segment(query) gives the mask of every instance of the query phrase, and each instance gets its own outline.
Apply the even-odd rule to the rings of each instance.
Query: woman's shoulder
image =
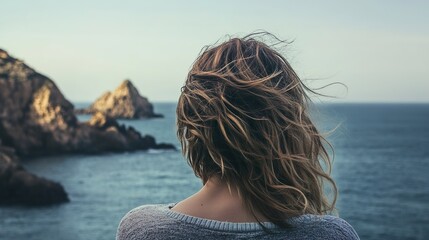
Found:
[[[148,204],[146,205],[142,205],[131,210],[127,213],[125,215],[121,220],[118,227],[116,239],[120,240],[131,239],[139,239],[139,236],[143,236],[147,235],[146,231],[160,225],[160,223],[165,224],[168,219],[165,218],[165,214],[163,212],[168,204]]]
[[[124,218],[126,218],[142,214],[158,214],[163,208],[164,207],[168,205],[166,204],[147,204],[143,205],[136,207],[125,214]]]
[[[290,220],[293,225],[302,230],[302,228],[307,229],[304,232],[310,233],[315,235],[315,237],[326,237],[330,239],[359,239],[358,235],[352,226],[345,220],[339,217],[330,215],[317,215],[307,214]]]

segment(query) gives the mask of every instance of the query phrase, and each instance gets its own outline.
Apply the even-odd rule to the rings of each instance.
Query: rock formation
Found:
[[[12,148],[6,147],[0,145],[0,205],[9,204],[34,205],[45,205],[65,202],[70,201],[62,186],[58,183],[47,180],[36,176],[28,172],[20,165],[17,157]]]
[[[153,113],[153,105],[149,102],[147,98],[141,96],[130,80],[124,80],[121,84],[114,92],[106,92],[93,103],[89,108],[76,110],[76,113],[93,114],[97,112],[101,112],[113,118],[135,119],[142,118],[162,117],[162,115]]]
[[[11,57],[4,51],[0,50],[0,136],[4,145],[14,148],[19,156],[33,157],[39,155],[63,153],[99,153],[109,151],[126,151],[140,149],[157,148],[157,143],[146,140],[153,137],[147,136],[143,137],[131,127],[126,129],[108,116],[102,116],[102,113],[94,115],[91,121],[82,123],[77,121],[73,106],[64,96],[52,80],[36,72],[21,61]],[[134,92],[131,96],[135,96],[136,91],[129,82],[124,82],[119,89],[125,89]],[[101,119],[105,119],[108,125],[101,128],[97,125]]]
[[[2,192],[0,203],[5,199],[15,199],[12,190],[22,187],[28,194],[50,196],[48,192],[42,191],[52,191],[54,197],[56,192],[61,192],[58,184],[35,176],[26,172],[17,162],[15,155],[30,158],[36,156],[69,153],[90,153],[115,152],[164,148],[169,149],[175,149],[172,144],[157,144],[152,136],[143,136],[133,128],[120,125],[113,119],[101,113],[96,113],[89,122],[78,122],[74,112],[74,107],[63,95],[53,81],[29,67],[21,61],[10,56],[7,52],[0,49],[0,138],[2,142],[0,169],[0,179],[8,179],[0,182],[2,189],[13,189]],[[49,203],[56,198],[46,197],[44,202]],[[9,151],[4,149],[11,149],[15,152],[12,157]],[[64,200],[64,196],[57,199]],[[9,194],[7,198],[4,194]]]

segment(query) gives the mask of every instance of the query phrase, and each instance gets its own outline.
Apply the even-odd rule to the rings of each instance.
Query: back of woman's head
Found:
[[[309,118],[308,107],[310,100],[306,91],[312,91],[304,85],[284,57],[268,45],[256,39],[255,34],[242,38],[234,38],[216,46],[208,47],[198,57],[189,73],[177,106],[177,114],[178,136],[181,142],[183,152],[196,175],[205,183],[212,177],[217,177],[227,184],[230,189],[235,189],[242,198],[245,205],[253,214],[255,218],[258,211],[272,222],[282,227],[288,226],[285,219],[307,213],[322,214],[333,209],[335,198],[332,203],[327,200],[324,193],[323,184],[326,180],[332,184],[336,196],[335,184],[323,168],[330,169],[330,160],[324,145],[325,141]]]

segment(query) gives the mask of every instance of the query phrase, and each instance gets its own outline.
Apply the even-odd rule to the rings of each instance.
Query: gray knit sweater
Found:
[[[220,239],[287,239],[291,240],[300,239],[359,239],[358,235],[352,227],[344,220],[337,217],[326,215],[322,216],[312,215],[304,215],[287,220],[293,227],[289,229],[281,229],[272,223],[268,222],[263,223],[272,233],[266,233],[258,223],[243,223],[225,222],[200,218],[187,215],[170,210],[174,203],[169,204],[143,205],[132,210],[125,215],[119,225],[116,238],[118,240],[164,239],[205,239],[203,240]]]

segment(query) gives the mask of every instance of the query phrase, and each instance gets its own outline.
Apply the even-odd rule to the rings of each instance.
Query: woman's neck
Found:
[[[175,205],[171,210],[178,212],[197,217],[221,221],[236,222],[256,222],[256,220],[251,213],[245,206],[237,191],[233,188],[229,189],[227,184],[223,182],[217,177],[211,177],[199,191],[191,196]],[[260,221],[269,221],[258,213],[257,215]]]

